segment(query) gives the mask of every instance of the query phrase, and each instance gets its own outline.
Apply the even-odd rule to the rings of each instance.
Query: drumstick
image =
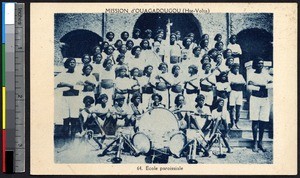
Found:
[[[172,112],[174,113],[183,112],[187,112],[194,113],[194,111],[190,110],[176,110]]]

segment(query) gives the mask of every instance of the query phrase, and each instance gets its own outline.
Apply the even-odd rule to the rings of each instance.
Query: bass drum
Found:
[[[139,121],[138,125],[139,127],[139,131],[143,133],[148,136],[154,149],[162,149],[169,146],[170,137],[170,133],[175,133],[173,132],[179,131],[179,127],[177,119],[175,115],[170,111],[164,108],[156,108],[151,110],[150,110],[143,114],[143,115]]]
[[[138,151],[139,153],[143,154],[147,154],[151,149],[151,143],[149,138],[145,134],[138,132],[132,137],[132,142],[135,147]]]

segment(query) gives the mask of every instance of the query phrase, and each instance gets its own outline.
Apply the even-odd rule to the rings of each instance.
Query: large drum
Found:
[[[181,136],[175,134],[180,132],[178,122],[174,114],[168,110],[163,108],[155,108],[155,109],[147,111],[140,119],[138,124],[139,128],[139,132],[143,133],[150,139],[151,143],[151,148],[154,149],[160,149],[162,150],[170,147],[170,143],[174,144],[180,137],[179,142],[182,142]],[[170,139],[172,138],[173,136],[175,140]],[[179,148],[182,145],[178,145]]]

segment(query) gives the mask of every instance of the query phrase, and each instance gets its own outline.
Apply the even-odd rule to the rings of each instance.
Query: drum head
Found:
[[[132,141],[133,145],[134,145],[139,152],[139,153],[146,154],[150,151],[151,147],[151,144],[149,139],[145,134],[141,133],[137,133],[133,136]]]
[[[155,108],[157,109],[150,110],[145,113],[142,117],[139,122],[139,131],[142,132],[147,135],[150,139],[152,143],[155,148],[161,148],[165,147],[170,138],[168,136],[170,132],[179,131],[179,128],[177,120],[174,114],[168,110],[163,108]]]
[[[171,136],[169,144],[169,148],[171,152],[172,153],[178,157],[180,157],[180,155],[181,151],[186,143],[186,136],[180,131]]]

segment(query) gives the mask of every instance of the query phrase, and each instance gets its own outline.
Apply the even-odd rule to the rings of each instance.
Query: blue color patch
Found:
[[[4,45],[5,41],[5,2],[3,2],[2,5],[2,42]]]

